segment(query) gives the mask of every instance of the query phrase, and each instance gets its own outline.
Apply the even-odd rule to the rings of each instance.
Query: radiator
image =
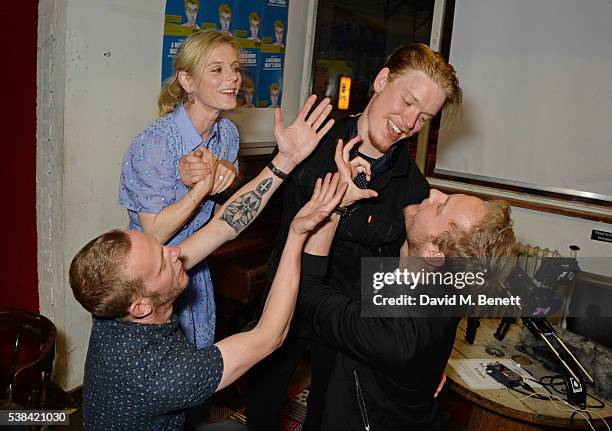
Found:
[[[562,257],[558,250],[553,250],[527,244],[517,243],[517,263],[527,274],[531,278],[535,281],[534,276],[543,258],[548,257]]]

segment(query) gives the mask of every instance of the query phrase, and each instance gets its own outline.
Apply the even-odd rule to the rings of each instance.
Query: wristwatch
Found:
[[[273,174],[282,180],[286,180],[288,178],[288,174],[287,174],[279,169],[271,162],[266,166],[272,171]]]

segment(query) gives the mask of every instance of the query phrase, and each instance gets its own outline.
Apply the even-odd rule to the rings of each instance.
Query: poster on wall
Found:
[[[238,45],[243,79],[238,98],[238,105],[245,108],[281,106],[282,93],[289,0],[166,0],[164,35],[162,49],[162,82],[172,75],[174,55],[181,44],[189,35],[196,31],[207,30],[218,30],[233,36]]]
[[[256,103],[258,98],[257,93],[259,89],[259,72],[261,64],[261,39],[260,32],[263,0],[236,0],[236,8],[237,12],[235,34],[236,39],[240,48],[240,58],[243,82],[239,92],[238,105],[247,108],[256,107]]]
[[[288,12],[288,0],[264,0],[262,8],[262,18],[260,31],[262,40],[261,49],[259,75],[259,90],[256,105],[259,107],[275,107],[280,106],[282,97],[284,61],[285,61],[285,47],[287,30]]]
[[[164,31],[162,47],[162,57],[161,80],[163,82],[173,74],[173,62],[174,56],[178,48],[186,38],[194,32],[201,29],[203,20],[200,12],[201,4],[201,0],[167,0],[166,4],[164,24]]]

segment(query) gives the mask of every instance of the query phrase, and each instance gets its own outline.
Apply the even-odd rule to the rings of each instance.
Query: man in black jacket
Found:
[[[275,247],[268,264],[268,278],[273,280],[292,217],[308,198],[317,178],[328,172],[335,172],[334,154],[338,138],[346,142],[359,135],[363,142],[351,153],[350,158],[361,157],[371,164],[371,176],[362,173],[354,181],[361,188],[368,188],[377,192],[377,197],[360,201],[348,208],[339,227],[330,252],[326,281],[351,298],[359,298],[361,257],[397,256],[405,238],[402,210],[405,206],[420,202],[429,195],[429,185],[409,155],[407,138],[415,134],[446,105],[451,115],[460,107],[461,93],[453,67],[423,44],[401,46],[392,53],[373,82],[371,99],[361,115],[338,121],[323,140],[317,150],[294,171],[286,187],[282,222]],[[293,319],[292,331],[282,348],[251,371],[246,409],[248,426],[251,431],[280,431],[280,417],[282,405],[286,399],[288,382],[297,363],[311,340],[311,332],[298,313]],[[307,416],[302,429],[306,431],[319,430],[329,375],[334,365],[335,351],[315,337],[310,345],[312,370]]]
[[[316,336],[338,352],[326,392],[321,429],[328,431],[353,431],[366,429],[392,431],[415,430],[432,430],[436,411],[434,395],[452,348],[459,317],[429,318],[407,317],[362,317],[362,307],[359,301],[334,288],[326,279],[330,250],[335,231],[342,220],[340,215],[332,214],[331,220],[309,239],[302,257],[302,282],[299,301],[301,315],[312,327]],[[407,241],[401,253],[425,263],[428,269],[443,268],[448,258],[463,258],[453,261],[476,263],[480,272],[486,275],[486,288],[490,293],[503,287],[503,282],[514,266],[515,239],[511,226],[509,206],[497,201],[487,202],[465,195],[447,195],[432,189],[429,198],[418,205],[409,205],[404,211],[406,221]],[[344,199],[351,199],[351,194],[358,193],[355,186],[350,185]]]

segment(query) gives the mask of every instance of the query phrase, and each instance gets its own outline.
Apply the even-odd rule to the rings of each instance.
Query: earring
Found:
[[[194,101],[193,93],[189,92],[190,93],[186,93],[186,102],[193,105]]]

